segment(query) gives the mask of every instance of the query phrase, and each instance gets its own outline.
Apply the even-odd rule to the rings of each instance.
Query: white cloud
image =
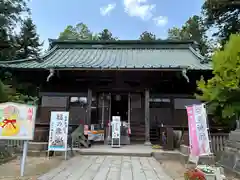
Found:
[[[100,12],[102,16],[110,15],[110,13],[114,8],[115,10],[116,4],[117,3],[111,3],[113,4],[109,4],[100,8]]]
[[[155,9],[156,5],[154,4],[150,4],[149,5],[148,0],[123,0],[125,12],[130,16],[134,17],[139,17],[144,20],[149,20],[153,15],[153,10]]]
[[[153,18],[154,23],[158,26],[165,26],[168,22],[168,17],[164,16],[160,16]]]

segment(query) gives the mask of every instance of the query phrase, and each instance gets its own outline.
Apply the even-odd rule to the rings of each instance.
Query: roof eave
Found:
[[[57,45],[55,46],[51,49],[45,53],[45,54],[38,57],[34,58],[21,59],[8,61],[0,61],[0,64],[12,64],[25,62],[32,61],[42,61],[51,54],[59,47]]]

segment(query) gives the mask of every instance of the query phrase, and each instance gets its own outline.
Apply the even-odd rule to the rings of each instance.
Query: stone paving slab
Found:
[[[166,174],[160,164],[152,157],[143,157],[121,156],[77,156],[64,162],[54,169],[50,171],[42,176],[37,179],[39,180],[174,180]]]

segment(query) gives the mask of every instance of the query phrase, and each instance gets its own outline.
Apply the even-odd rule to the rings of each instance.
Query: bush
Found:
[[[204,173],[196,169],[191,169],[187,171],[184,173],[184,179],[187,180],[206,180]]]

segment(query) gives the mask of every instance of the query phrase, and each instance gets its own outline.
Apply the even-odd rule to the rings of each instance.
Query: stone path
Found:
[[[152,157],[141,157],[119,156],[77,156],[64,162],[56,168],[38,178],[38,180],[172,180],[164,171],[160,164]]]

